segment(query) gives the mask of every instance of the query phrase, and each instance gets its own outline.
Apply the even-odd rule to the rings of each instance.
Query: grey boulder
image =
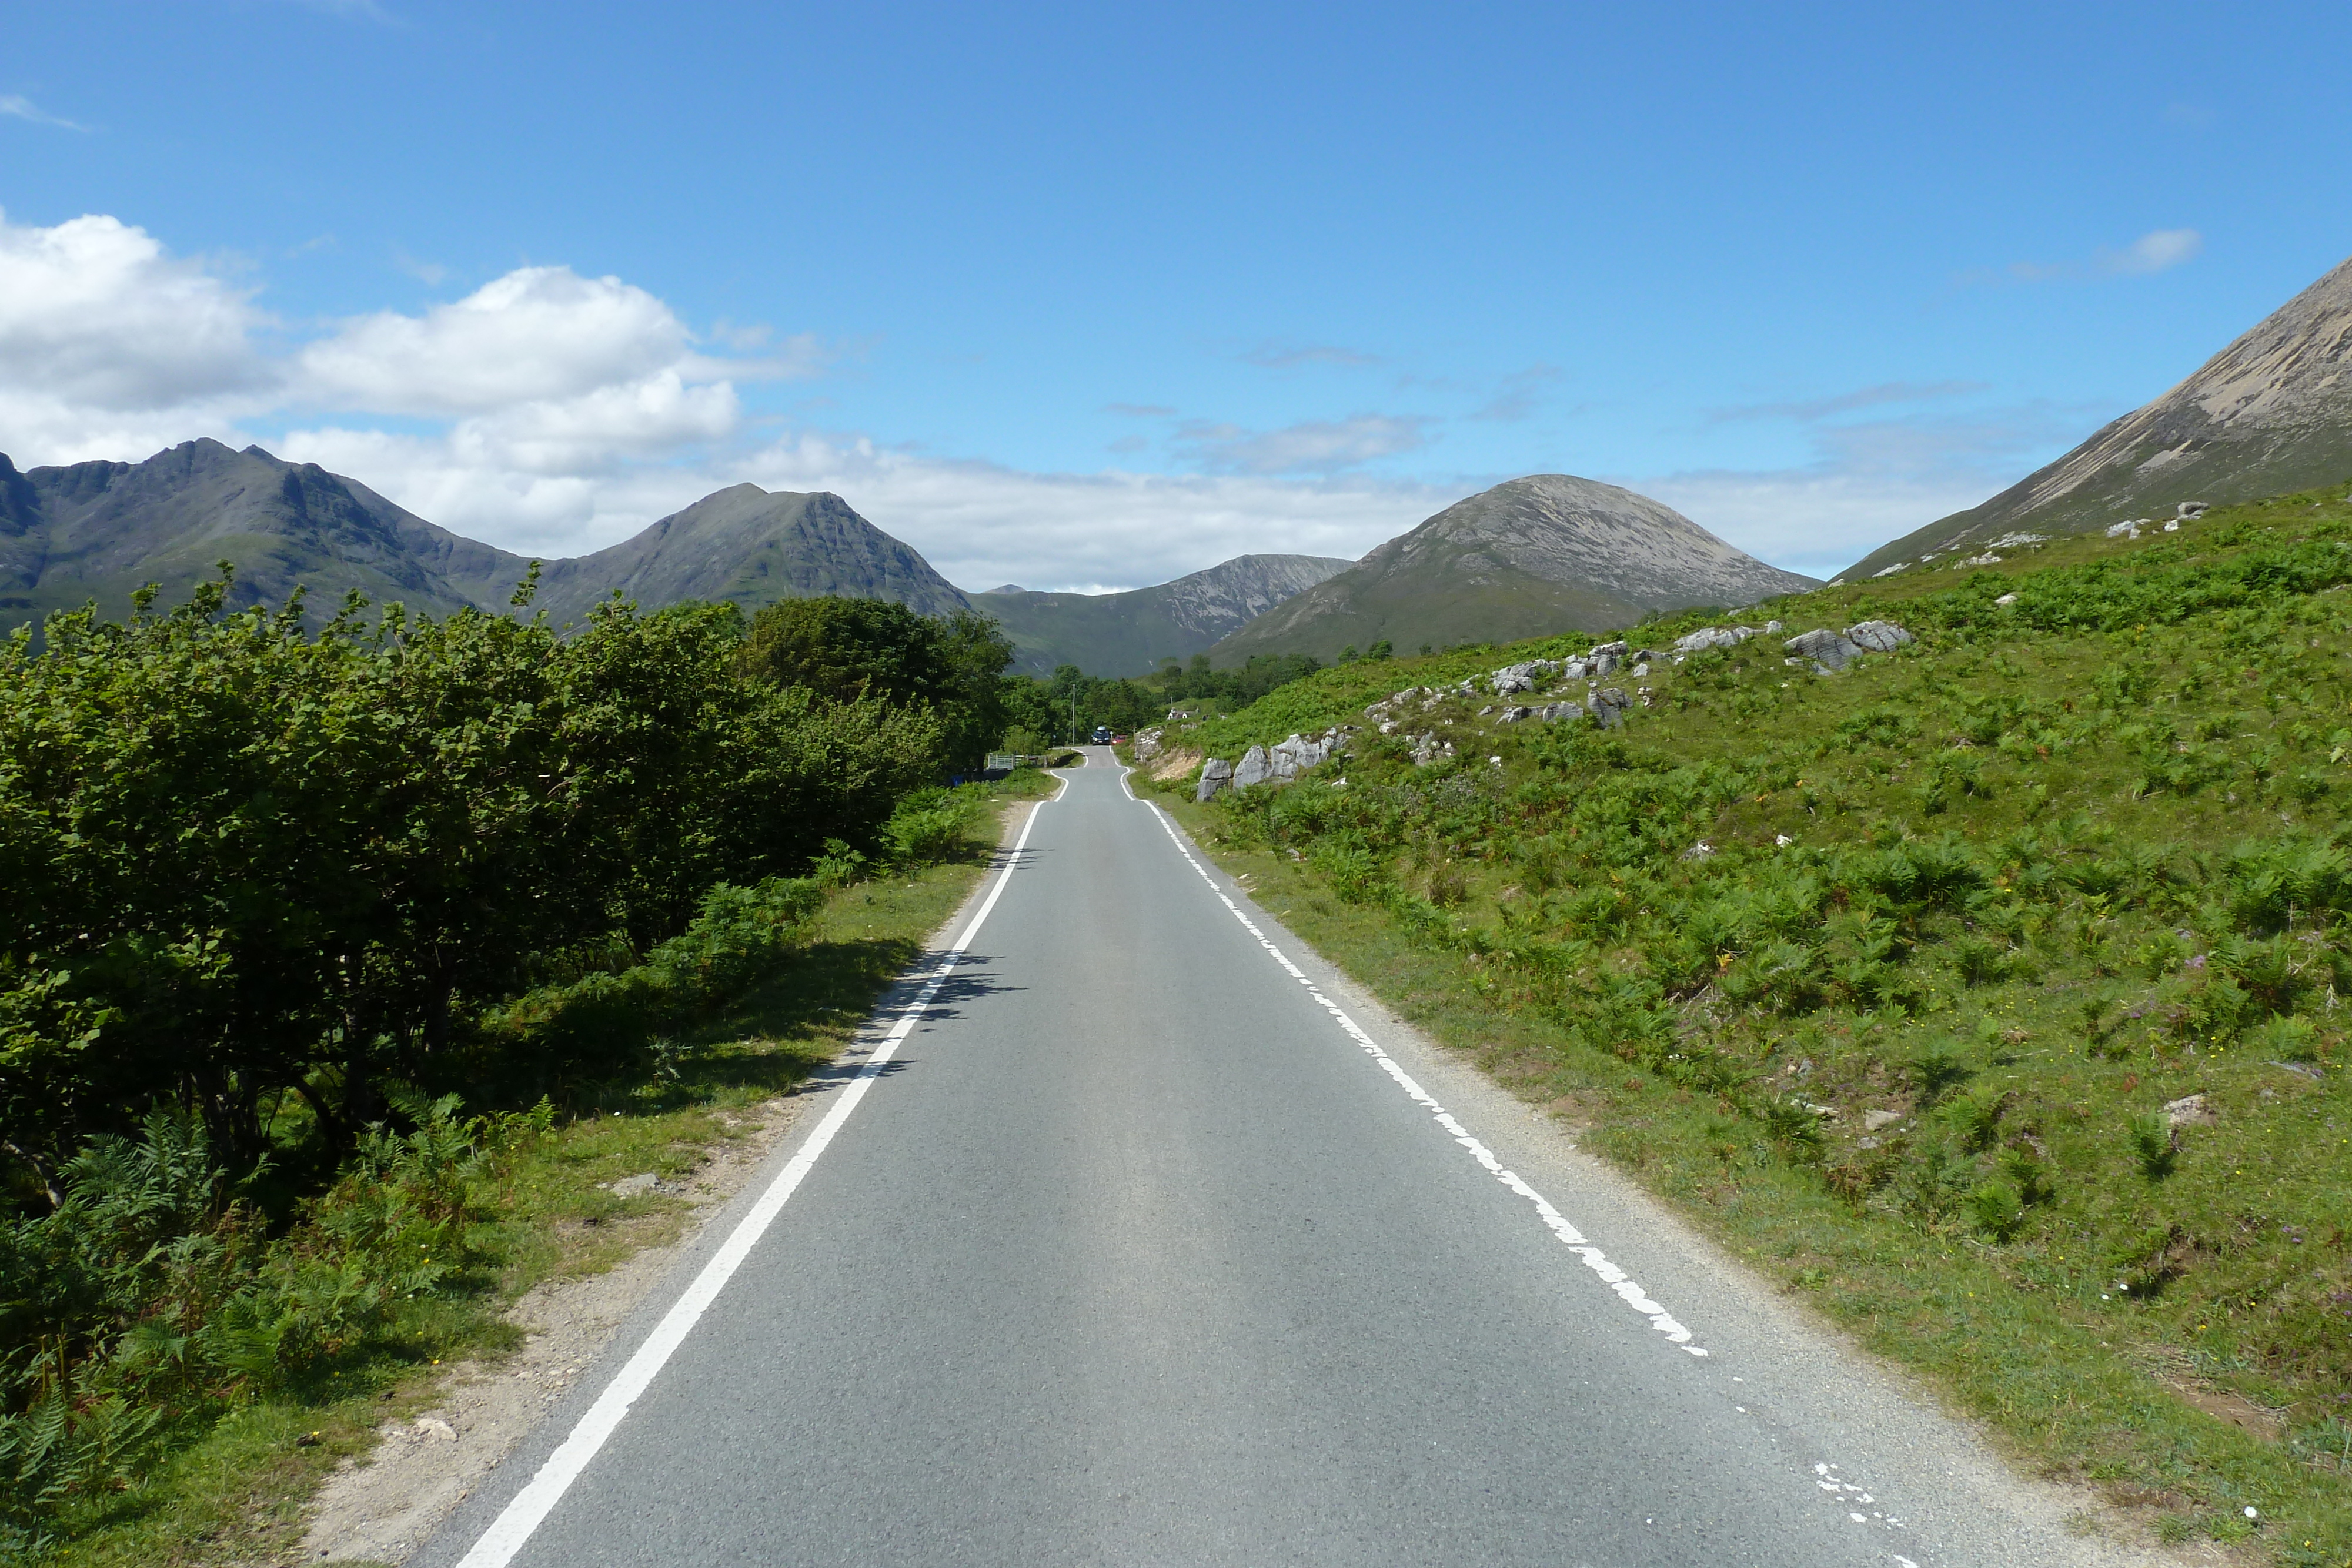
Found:
[[[1252,746],[1236,767],[1233,778],[1234,786],[1237,789],[1249,788],[1266,781],[1275,775],[1265,747]]]
[[[1882,621],[1866,621],[1848,628],[1844,637],[1865,651],[1890,653],[1901,646],[1914,643],[1916,639],[1902,627]]]
[[[1223,789],[1231,786],[1234,776],[1234,767],[1231,761],[1210,758],[1204,762],[1196,793],[1196,803],[1206,803]]]
[[[1817,629],[1787,640],[1784,645],[1790,654],[1811,660],[1832,671],[1842,671],[1851,662],[1862,656],[1864,650],[1839,632],[1826,629]]]

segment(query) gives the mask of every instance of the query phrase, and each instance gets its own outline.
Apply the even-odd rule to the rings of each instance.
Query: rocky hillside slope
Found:
[[[1814,580],[1780,570],[1741,552],[1661,503],[1619,487],[1561,474],[1512,480],[1457,503],[1370,552],[1362,561],[1247,624],[1210,651],[1217,664],[1239,663],[1255,653],[1307,653],[1328,660],[1386,639],[1399,650],[1612,628],[1656,612],[1696,605],[1739,606],[1817,586]]]
[[[2165,395],[2105,427],[2067,455],[1974,508],[1951,515],[1879,549],[1843,574],[1849,580],[1913,566],[1937,556],[1973,555],[2005,536],[2026,531],[2049,536],[2085,532],[2135,517],[2171,517],[2182,501],[2220,505],[2336,483],[2352,476],[2352,259],[2347,259],[2262,321]]]
[[[1170,657],[1188,658],[1283,602],[1355,565],[1338,558],[1248,554],[1158,586],[1101,595],[1030,591],[1012,586],[972,596],[972,605],[999,621],[1016,646],[1016,669],[1043,676],[1066,662],[1098,676],[1134,675]]]
[[[503,612],[530,559],[436,527],[351,479],[250,446],[239,452],[209,439],[187,442],[140,463],[92,462],[20,472],[0,455],[0,630],[94,599],[108,616],[123,614],[136,588],[156,582],[165,603],[179,602],[225,559],[237,568],[232,604],[281,603],[298,584],[308,587],[314,607],[331,607],[354,588],[374,601],[444,614],[466,605]],[[689,599],[732,601],[749,609],[782,597],[832,594],[898,600],[929,615],[964,608],[968,601],[910,548],[875,528],[834,494],[769,493],[744,484],[717,493],[601,552],[547,563],[538,603],[560,620],[576,619],[616,588],[649,609]]]

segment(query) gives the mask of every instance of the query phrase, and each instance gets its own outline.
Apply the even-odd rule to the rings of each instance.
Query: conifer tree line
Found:
[[[299,603],[226,614],[224,577],[166,613],[143,593],[125,623],[65,612],[0,647],[0,1145],[9,1198],[21,1214],[56,1203],[60,1172],[89,1136],[131,1132],[159,1109],[201,1124],[215,1158],[245,1169],[269,1148],[268,1122],[292,1105],[310,1118],[327,1170],[383,1115],[386,1085],[452,1088],[516,1065],[487,1061],[472,1015],[537,983],[647,951],[684,929],[714,888],[802,875],[825,852],[868,850],[908,792],[978,765],[1008,723],[1010,646],[983,616],[928,620],[893,602],[829,599],[784,601],[747,618],[730,605],[690,605],[644,614],[617,597],[570,629],[528,612],[533,583],[518,590],[514,617],[464,612],[440,621],[351,600],[321,626]]]

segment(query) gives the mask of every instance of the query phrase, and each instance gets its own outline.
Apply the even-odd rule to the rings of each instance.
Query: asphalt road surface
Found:
[[[1416,1040],[1299,945],[1125,786],[1108,751],[1095,750],[958,921],[965,950],[938,955],[898,990],[803,1126],[578,1390],[411,1561],[430,1568],[685,1564],[2054,1564],[2136,1561],[2064,1528],[2067,1499],[2009,1477],[1964,1433],[1812,1327],[1515,1102]]]

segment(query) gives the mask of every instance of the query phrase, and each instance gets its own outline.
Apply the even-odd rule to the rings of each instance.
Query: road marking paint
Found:
[[[1515,1173],[1504,1167],[1493,1153],[1418,1083],[1363,1029],[1316,986],[1217,884],[1213,876],[1191,852],[1171,818],[1153,802],[1146,802],[1182,857],[1202,878],[1219,899],[1277,964],[1307,988],[1308,993],[1410,1097],[1431,1112],[1433,1119],[1506,1187],[1532,1204],[1545,1226],[1615,1293],[1672,1343],[1695,1357],[1706,1358],[1709,1351],[1692,1343],[1693,1333],[1579,1231],[1550,1202]]]
[[[979,932],[1005,889],[1040,811],[1048,800],[1034,806],[1006,862],[978,910],[888,1034],[876,1046],[808,1138],[569,1435],[460,1561],[459,1568],[505,1568],[587,1467],[756,1245],[925,1011]]]

